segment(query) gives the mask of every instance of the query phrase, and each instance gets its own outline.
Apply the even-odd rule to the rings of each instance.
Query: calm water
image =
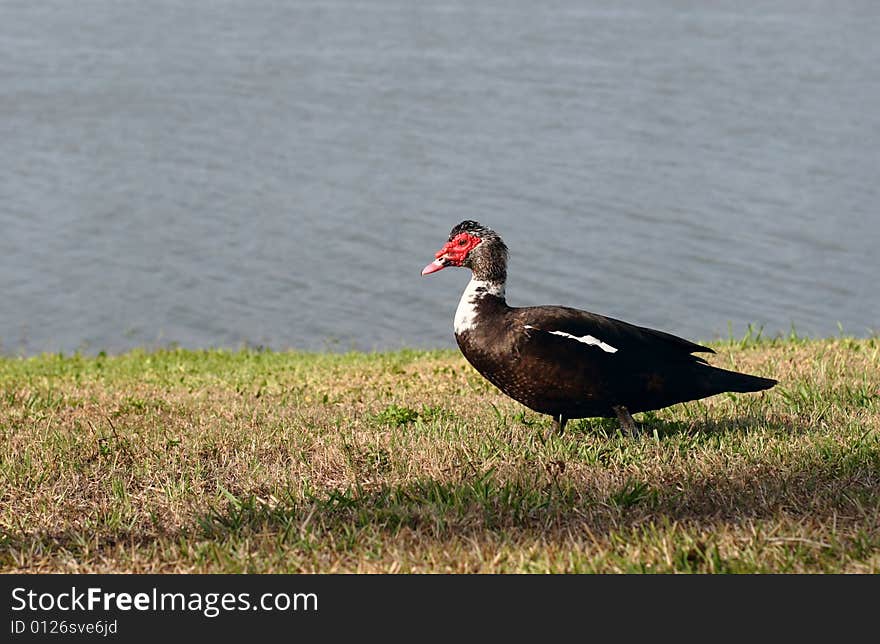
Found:
[[[390,1],[189,0],[184,2],[0,0],[0,352],[23,353],[179,345],[367,349],[452,346],[452,316],[468,275],[451,269],[425,279],[418,275],[456,222],[470,217],[497,229],[513,251],[508,293],[511,304],[567,304],[707,341],[756,323],[771,334],[795,328],[810,335],[867,334],[880,327],[880,3],[789,0],[737,3],[484,0]]]

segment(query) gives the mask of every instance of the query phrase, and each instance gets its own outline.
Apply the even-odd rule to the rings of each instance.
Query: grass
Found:
[[[0,569],[6,572],[826,572],[880,573],[880,339],[763,339],[752,334],[741,341],[716,344],[712,363],[780,379],[778,387],[760,394],[725,395],[636,416],[645,433],[634,439],[621,434],[612,420],[573,420],[563,436],[550,433],[550,421],[499,394],[455,353],[405,351],[383,354],[320,354],[173,350],[90,357],[79,355],[0,359]]]

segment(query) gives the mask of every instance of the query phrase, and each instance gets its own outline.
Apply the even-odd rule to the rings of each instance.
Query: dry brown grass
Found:
[[[780,379],[779,386],[763,394],[721,396],[636,417],[646,431],[640,438],[623,437],[610,420],[573,421],[563,437],[549,434],[549,422],[496,392],[453,352],[331,355],[259,352],[135,352],[116,357],[0,359],[0,568],[13,572],[796,572],[880,572],[880,341],[844,339],[823,341],[795,340],[718,345],[714,363]]]

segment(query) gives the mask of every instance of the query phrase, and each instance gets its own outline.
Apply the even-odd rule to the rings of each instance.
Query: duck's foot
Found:
[[[621,428],[626,435],[630,436],[636,436],[638,432],[634,419],[628,410],[625,406],[620,405],[612,407],[616,414],[618,419],[621,424]]]
[[[557,434],[561,435],[564,431],[564,429],[568,419],[563,415],[561,414],[557,416],[553,415],[553,428]]]

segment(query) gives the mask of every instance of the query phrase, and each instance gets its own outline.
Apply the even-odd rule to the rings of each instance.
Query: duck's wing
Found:
[[[540,338],[543,333],[568,340],[571,346],[572,350],[590,346],[592,355],[597,351],[626,360],[641,358],[648,362],[654,359],[668,361],[680,360],[706,362],[703,358],[691,354],[700,352],[715,353],[712,349],[668,333],[646,327],[641,327],[616,319],[568,307],[552,306],[541,306],[512,309],[511,316],[514,326],[519,326],[528,338]],[[567,345],[553,342],[554,347]]]

